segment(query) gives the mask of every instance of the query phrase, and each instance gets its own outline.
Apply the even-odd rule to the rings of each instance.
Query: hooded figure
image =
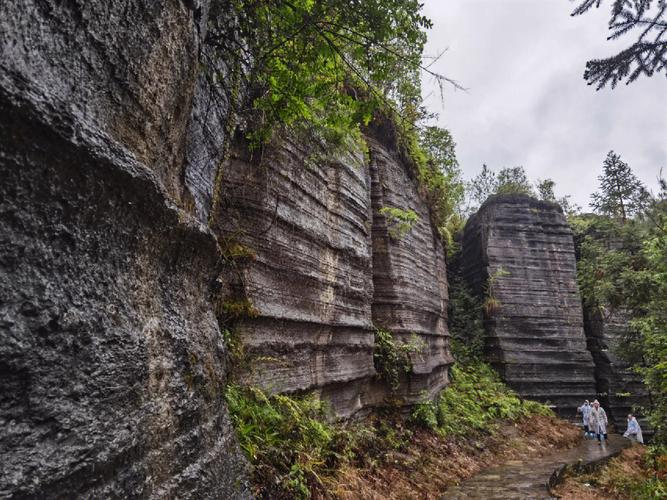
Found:
[[[585,436],[588,436],[589,432],[589,423],[590,413],[592,408],[588,400],[585,400],[584,404],[581,407],[577,408],[577,412],[582,414],[583,422],[583,427],[585,432]]]
[[[608,422],[606,413],[597,400],[595,400],[589,416],[589,426],[592,432],[596,434],[599,442],[601,443],[603,438],[607,440],[607,431],[606,427]]]
[[[641,429],[638,422],[635,417],[631,414],[629,414],[627,420],[628,426],[626,432],[622,435],[629,438],[634,439],[643,445],[643,438]]]

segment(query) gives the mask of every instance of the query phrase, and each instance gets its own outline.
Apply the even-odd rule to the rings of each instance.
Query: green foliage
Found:
[[[641,369],[646,383],[652,395],[652,401],[653,407],[649,415],[650,422],[654,428],[656,442],[667,443],[667,233],[655,231],[644,243],[643,253],[647,260],[647,271],[650,282],[642,313],[636,315],[633,325],[641,334],[641,349],[643,356],[644,365]]]
[[[235,367],[244,362],[245,358],[245,351],[244,346],[238,335],[234,330],[227,328],[222,330],[223,341],[227,349],[229,359]]]
[[[373,417],[357,422],[335,422],[330,417],[326,406],[314,395],[297,396],[269,395],[257,388],[228,385],[224,394],[232,421],[242,449],[253,467],[254,495],[263,498],[308,498],[312,496],[327,497],[326,482],[347,464],[372,467],[382,464],[395,451],[404,452],[413,440],[415,427],[432,429],[440,436],[459,436],[494,432],[496,419],[517,419],[532,415],[551,415],[550,409],[537,403],[521,400],[501,383],[493,370],[486,365],[478,364],[470,367],[455,366],[452,371],[453,382],[434,403],[426,399],[415,406],[407,422],[394,408],[379,409]]]
[[[483,305],[483,309],[487,316],[490,316],[497,312],[501,305],[500,300],[495,297],[495,291],[494,289],[495,285],[499,279],[510,275],[511,273],[504,269],[505,268],[501,266],[489,276],[484,286],[484,291],[485,299]]]
[[[494,370],[486,364],[476,363],[467,366],[456,364],[451,371],[451,383],[439,396],[435,402],[425,400],[415,407],[412,414],[412,421],[427,428],[434,430],[443,435],[468,435],[478,432],[493,432],[497,419],[515,420],[532,415],[552,415],[551,410],[546,406],[533,401],[524,401],[502,383]]]
[[[374,365],[379,377],[386,383],[392,392],[397,390],[400,385],[401,378],[410,373],[413,365],[412,360],[412,355],[421,355],[426,348],[425,343],[414,334],[409,342],[401,341],[395,339],[391,332],[378,328],[375,332],[374,359]]]
[[[537,193],[538,198],[542,200],[560,205],[566,215],[569,217],[576,215],[582,208],[580,207],[570,201],[571,196],[567,195],[559,198],[556,197],[554,189],[555,187],[555,182],[551,179],[538,180],[535,185],[535,189]]]
[[[652,407],[649,412],[649,419],[656,432],[655,439],[659,444],[667,441],[667,355],[667,188],[662,180],[662,191],[642,212],[632,219],[623,219],[620,208],[608,216],[579,216],[571,219],[578,257],[577,268],[578,281],[584,302],[588,308],[597,309],[605,319],[620,309],[632,317],[630,326],[616,354],[634,364],[635,369],[641,372],[651,395]],[[629,214],[627,205],[624,210]]]
[[[577,0],[577,6],[571,15],[582,15],[594,7],[599,8],[602,4],[611,6],[611,16],[608,24],[610,32],[608,39],[616,40],[633,31],[637,38],[634,43],[612,56],[602,59],[595,59],[587,61],[584,79],[591,85],[596,85],[597,91],[610,83],[612,88],[624,80],[629,84],[642,75],[650,77],[662,72],[667,74],[667,28],[667,9],[664,0],[611,0],[607,3],[602,0]]]
[[[231,298],[222,302],[221,309],[224,316],[230,319],[253,318],[258,316],[259,312],[248,298],[231,299]]]
[[[468,206],[470,211],[474,211],[485,202],[488,197],[495,194],[522,194],[533,195],[535,194],[525,172],[524,168],[520,166],[503,168],[497,173],[484,164],[480,173],[467,184],[468,197],[469,199]]]
[[[388,230],[391,237],[398,240],[403,238],[412,228],[417,221],[419,221],[419,215],[410,209],[406,210],[394,207],[383,207],[378,211],[386,218],[388,225]]]
[[[521,194],[534,195],[534,192],[523,167],[519,166],[515,167],[508,167],[501,169],[498,173],[496,191],[497,194]]]
[[[450,345],[452,353],[457,361],[464,364],[479,362],[484,356],[484,328],[482,308],[482,304],[459,273],[453,272],[449,276],[448,326],[451,341]]]
[[[224,53],[223,59],[237,58],[243,61],[250,82],[254,129],[250,136],[256,145],[267,141],[278,125],[305,126],[317,132],[328,142],[339,142],[351,136],[360,137],[359,126],[368,123],[374,109],[381,105],[403,111],[414,107],[419,100],[419,76],[422,52],[426,39],[425,30],[431,27],[430,21],[421,14],[421,6],[417,0],[362,0],[355,2],[339,0],[234,0],[235,10],[238,14],[238,32],[243,43],[223,38],[214,47]],[[228,20],[223,18],[218,21],[222,29]]]
[[[634,174],[628,164],[621,160],[621,156],[610,150],[603,164],[603,174],[598,177],[600,184],[600,189],[591,196],[592,200],[590,205],[597,213],[618,219],[625,223],[628,218],[640,212],[646,201],[643,186],[639,180]]]
[[[537,179],[536,188],[537,194],[540,200],[556,203],[556,196],[554,191],[555,183],[552,179],[547,179],[541,180]]]
[[[455,143],[449,131],[438,127],[430,126],[422,129],[412,151],[418,148],[422,150],[412,156],[421,159],[418,163],[418,175],[423,194],[430,209],[433,222],[446,242],[448,251],[452,254],[455,250],[454,235],[463,228],[464,220],[462,213],[462,205],[465,193],[465,185],[461,176],[461,172],[455,153]]]
[[[241,448],[254,466],[255,482],[269,489],[264,494],[280,496],[284,494],[298,498],[310,498],[310,484],[321,484],[320,475],[327,468],[327,464],[336,459],[334,441],[337,432],[333,425],[327,422],[326,408],[320,401],[311,396],[298,398],[281,395],[269,396],[257,388],[244,388],[234,385],[226,387],[225,397]]]

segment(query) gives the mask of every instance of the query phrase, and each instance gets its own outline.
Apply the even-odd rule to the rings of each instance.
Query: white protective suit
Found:
[[[637,440],[638,442],[643,444],[643,438],[641,429],[638,422],[634,416],[628,420],[628,426],[626,431],[623,435],[624,437],[633,438]]]
[[[585,404],[583,405],[577,409],[582,415],[583,421],[583,425],[588,427],[589,423],[589,419],[592,408],[590,404]]]
[[[599,434],[606,434],[607,432],[606,426],[608,422],[607,417],[605,410],[601,407],[598,408],[592,407],[589,417],[589,427],[592,432]]]

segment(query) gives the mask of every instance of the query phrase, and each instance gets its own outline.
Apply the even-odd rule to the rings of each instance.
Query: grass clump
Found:
[[[423,401],[413,409],[411,420],[418,425],[434,430],[443,435],[467,435],[481,432],[492,433],[495,429],[498,420],[513,420],[534,415],[552,416],[552,412],[548,407],[537,402],[522,400],[501,381],[495,371],[489,365],[477,363],[467,366],[455,364],[451,371],[452,383],[439,396],[435,401]]]
[[[402,209],[394,207],[382,207],[378,212],[385,217],[388,225],[388,230],[391,237],[396,240],[400,240],[407,235],[420,218],[418,214],[411,209]]]

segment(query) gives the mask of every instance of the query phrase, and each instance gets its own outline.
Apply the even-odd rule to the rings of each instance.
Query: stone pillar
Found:
[[[587,347],[583,326],[583,312],[576,279],[576,265],[572,233],[561,210],[557,205],[537,200],[525,195],[496,195],[489,198],[468,222],[464,231],[462,264],[464,276],[477,294],[485,298],[486,352],[488,359],[507,383],[523,397],[553,404],[560,415],[574,417],[576,408],[582,401],[596,397],[593,359]]]

